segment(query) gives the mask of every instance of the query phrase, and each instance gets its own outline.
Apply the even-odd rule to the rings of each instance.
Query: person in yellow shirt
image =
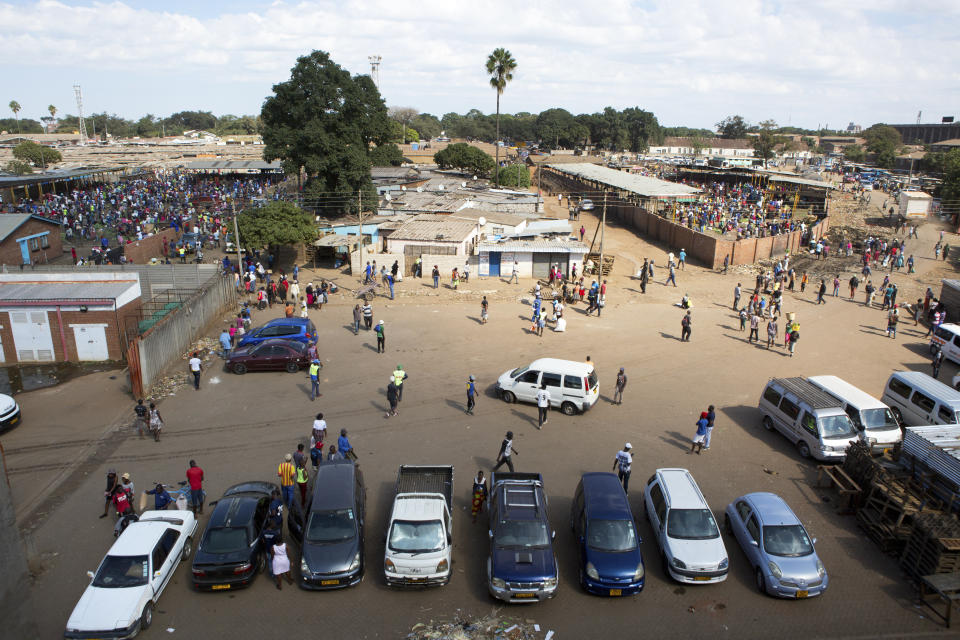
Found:
[[[294,496],[294,488],[295,468],[292,462],[292,455],[288,453],[285,456],[284,461],[278,466],[278,474],[279,475],[283,501],[285,505],[289,505],[293,502]]]

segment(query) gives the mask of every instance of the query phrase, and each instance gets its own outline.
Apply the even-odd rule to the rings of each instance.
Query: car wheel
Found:
[[[187,537],[184,543],[182,551],[182,555],[181,560],[187,560],[192,553],[192,537]]]
[[[148,602],[145,606],[142,612],[140,620],[140,631],[143,631],[149,628],[152,623],[153,607],[153,602]]]
[[[802,440],[797,443],[797,447],[800,454],[803,458],[809,458],[811,455],[810,446],[804,441]]]
[[[733,536],[732,524],[729,515],[725,513],[724,516],[724,524],[725,532]]]
[[[516,402],[516,395],[509,391],[503,391],[501,396],[504,402],[511,404]]]
[[[938,347],[935,343],[931,342],[929,349],[931,355],[936,354],[937,350],[938,352]]]
[[[757,566],[755,575],[756,577],[756,585],[760,593],[766,594],[766,589],[765,578],[763,573],[761,569]]]
[[[233,366],[233,371],[235,374],[242,375],[246,373],[247,369],[246,365],[239,363],[235,363]]]
[[[561,404],[561,409],[562,413],[568,416],[572,416],[577,414],[577,408],[572,402],[566,401]]]
[[[292,373],[297,373],[299,370],[299,366],[294,362],[288,362],[285,367],[287,372]]]
[[[774,431],[774,425],[772,419],[768,416],[764,416],[763,421],[762,419],[762,424],[765,429],[769,431]]]

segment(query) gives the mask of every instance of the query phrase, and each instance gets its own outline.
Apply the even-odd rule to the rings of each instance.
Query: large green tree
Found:
[[[237,219],[242,245],[249,249],[260,249],[273,245],[291,245],[299,243],[311,242],[317,238],[318,233],[313,216],[293,203],[282,201],[272,201],[262,207],[255,207],[243,210]]]
[[[940,157],[936,160],[937,167],[941,173],[943,181],[940,190],[940,197],[947,210],[955,211],[960,203],[960,149],[954,149],[946,153],[936,154]]]
[[[268,161],[280,159],[287,174],[299,176],[303,171],[307,180],[304,191],[310,205],[333,212],[351,210],[360,189],[373,203],[375,196],[370,176],[371,161],[370,154],[371,144],[383,144],[389,141],[390,123],[383,100],[369,76],[352,76],[333,61],[325,51],[315,51],[298,59],[289,80],[273,85],[274,95],[265,99],[261,114],[263,125],[264,159]]]
[[[17,131],[19,127],[21,133],[43,133],[43,127],[39,121],[28,118],[21,119],[7,118],[0,118],[0,131],[10,132]]]
[[[862,163],[865,159],[866,155],[863,149],[859,145],[851,144],[844,147],[843,152],[844,158],[855,163]]]
[[[62,161],[62,156],[59,151],[44,146],[31,141],[24,141],[17,145],[13,150],[13,156],[18,160],[30,163],[36,167],[47,167]]]
[[[465,143],[455,143],[434,154],[434,160],[441,169],[455,168],[473,173],[479,176],[485,176],[494,169],[496,165],[494,160],[491,156],[480,149]]]
[[[527,188],[531,185],[529,168],[524,164],[512,164],[505,167],[498,167],[495,171],[500,185],[505,187],[520,188]]]
[[[867,150],[874,153],[880,153],[884,151],[893,151],[899,149],[902,144],[902,139],[900,133],[894,128],[888,125],[882,124],[875,124],[863,132],[863,136],[867,142]]]
[[[496,164],[499,165],[500,131],[500,97],[503,93],[508,82],[513,80],[513,72],[517,67],[516,61],[508,50],[501,48],[497,48],[488,56],[485,66],[487,72],[490,76],[489,82],[491,87],[496,90],[496,137],[495,142]]]
[[[716,127],[719,134],[722,138],[731,139],[737,139],[745,137],[748,128],[748,124],[742,116],[738,115],[733,115],[726,118],[717,123]]]
[[[540,113],[536,121],[536,131],[538,139],[548,145],[558,147],[573,147],[581,144],[590,134],[590,130],[584,125],[579,122],[567,111],[561,108],[552,108]]]
[[[786,138],[775,133],[777,126],[775,121],[771,120],[767,120],[760,123],[758,135],[751,137],[750,141],[756,155],[764,161],[764,166],[766,169],[767,161],[775,156],[777,147],[786,144]]]
[[[401,150],[396,144],[390,143],[378,145],[371,150],[370,157],[372,165],[376,167],[399,166],[403,163],[404,157]]]
[[[427,113],[417,114],[410,122],[409,126],[419,132],[424,140],[430,140],[439,136],[442,130],[441,122],[437,117]]]

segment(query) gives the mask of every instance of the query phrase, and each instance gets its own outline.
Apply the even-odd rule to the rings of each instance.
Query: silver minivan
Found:
[[[879,400],[838,377],[829,375],[807,377],[809,381],[837,399],[860,433],[861,440],[876,453],[881,453],[902,440],[902,432],[899,424],[889,407]]]
[[[813,457],[819,460],[842,460],[849,445],[857,441],[859,436],[853,423],[844,411],[840,402],[804,378],[772,378],[764,388],[758,406],[763,415],[762,424],[766,429],[779,431],[795,444],[802,458]]]
[[[960,392],[922,372],[908,371],[892,373],[886,384],[881,398],[889,407],[901,424],[917,426],[942,424],[947,425],[960,424]]]

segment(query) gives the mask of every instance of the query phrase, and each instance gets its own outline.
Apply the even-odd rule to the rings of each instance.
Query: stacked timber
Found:
[[[913,477],[899,477],[878,467],[878,472],[871,483],[862,505],[856,515],[858,523],[883,552],[900,555],[911,535],[914,520],[922,511],[940,511],[943,504]]]
[[[915,578],[935,574],[960,572],[960,522],[951,514],[929,512],[918,515],[914,520],[911,534],[907,541],[900,559],[900,566],[908,574]]]
[[[593,275],[597,275],[597,266],[600,261],[600,253],[588,253],[585,257],[584,263],[588,265],[584,272]],[[604,253],[603,260],[602,272],[599,277],[605,277],[609,275],[613,268],[614,262],[614,256]]]

